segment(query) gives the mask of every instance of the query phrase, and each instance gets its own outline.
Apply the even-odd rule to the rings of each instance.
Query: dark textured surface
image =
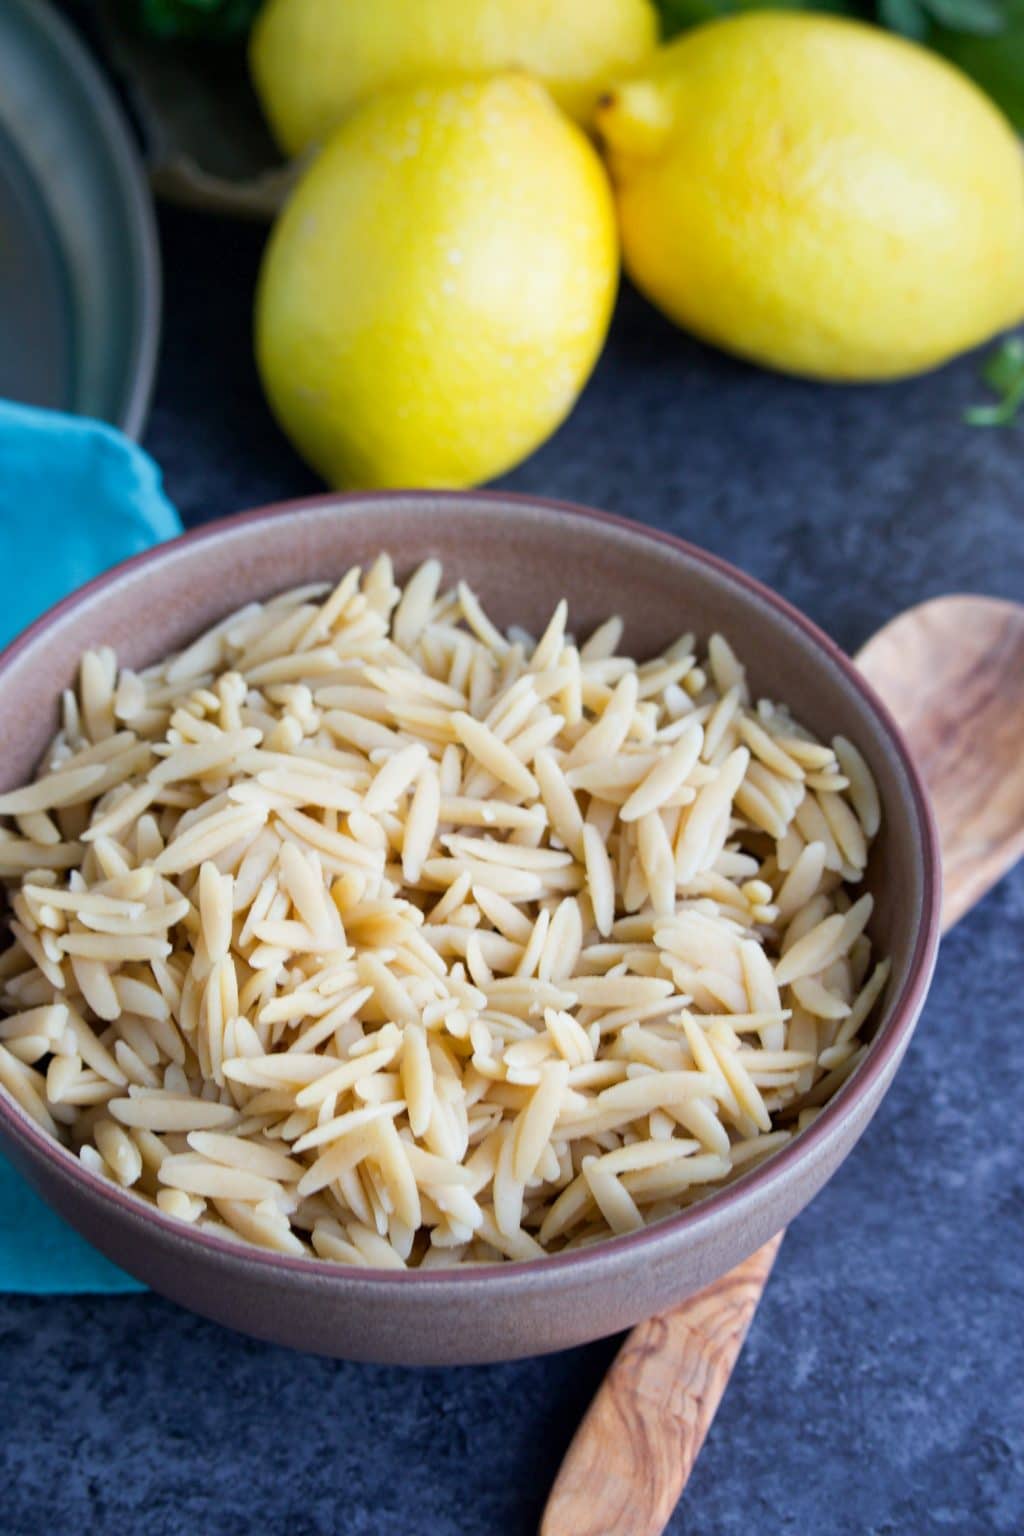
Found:
[[[974,912],[945,944],[926,1014],[893,1090],[852,1160],[790,1231],[736,1376],[671,1531],[677,1536],[871,1536],[1018,1533],[1024,1524],[1023,1137],[1021,1120],[1024,869]],[[534,1530],[558,1462],[614,1343],[503,1367],[421,1373],[324,1362],[246,1341],[149,1297],[94,1300],[0,1298],[0,1368],[7,1428],[0,1442],[1,1536],[116,1530],[146,1536],[524,1536]],[[983,434],[960,426],[961,408],[979,393],[970,359],[927,380],[877,390],[830,390],[764,376],[692,345],[626,292],[604,360],[570,424],[505,484],[606,507],[689,536],[776,586],[852,650],[899,608],[953,588],[1024,597],[1024,431]],[[262,233],[176,212],[162,218],[167,287],[165,351],[147,440],[188,523],[317,488],[271,424],[249,358],[249,304]]]

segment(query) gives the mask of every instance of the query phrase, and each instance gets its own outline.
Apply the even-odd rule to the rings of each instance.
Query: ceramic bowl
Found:
[[[872,927],[877,950],[892,957],[892,971],[868,1058],[809,1129],[737,1182],[670,1220],[576,1253],[503,1266],[395,1274],[275,1255],[178,1222],[91,1173],[0,1093],[0,1145],[38,1192],[111,1259],[174,1301],[250,1335],[327,1355],[406,1364],[492,1361],[559,1349],[612,1333],[678,1302],[718,1277],[788,1223],[830,1178],[868,1125],[906,1050],[929,984],[938,937],[940,881],[936,836],[925,791],[895,724],[846,656],[810,622],[764,586],[697,548],[625,521],[566,505],[500,494],[405,493],[318,498],[233,517],[131,560],[64,601],[17,640],[0,659],[0,790],[30,776],[55,726],[56,702],[86,646],[111,643],[126,664],[141,665],[161,657],[234,608],[301,582],[336,579],[342,569],[389,549],[401,576],[430,554],[477,589],[494,619],[539,632],[559,597],[568,596],[574,630],[582,634],[613,611],[626,619],[625,647],[642,658],[687,630],[725,632],[747,663],[753,692],[781,699],[823,739],[840,732],[860,745],[878,782],[884,817],[867,874],[877,902]]]

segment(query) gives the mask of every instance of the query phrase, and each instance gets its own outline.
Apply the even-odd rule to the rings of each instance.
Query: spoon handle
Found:
[[[607,1373],[564,1458],[542,1518],[539,1536],[660,1536],[688,1480],[736,1364],[784,1236],[784,1230],[703,1291],[664,1314],[634,1326]],[[943,900],[943,931],[947,931],[963,913]]]
[[[784,1234],[780,1232],[752,1255],[681,1306],[632,1328],[579,1428],[562,1466],[544,1513],[539,1536],[658,1536],[667,1522],[692,1469],[736,1363]]]

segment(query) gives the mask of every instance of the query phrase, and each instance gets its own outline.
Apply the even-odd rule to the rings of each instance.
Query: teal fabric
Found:
[[[32,620],[77,587],[118,562],[182,531],[179,516],[164,494],[159,470],[148,456],[116,430],[104,424],[0,401],[0,570],[4,578],[5,605],[0,610],[0,645],[5,645]],[[101,1256],[37,1198],[11,1166],[0,1155],[0,1290],[30,1293],[122,1292],[141,1289],[138,1283]]]
[[[150,457],[113,428],[96,422],[0,401],[0,569],[4,574],[5,603],[0,612],[0,644],[6,644],[31,621],[64,596],[110,566],[182,531],[180,519],[162,491],[160,472]]]

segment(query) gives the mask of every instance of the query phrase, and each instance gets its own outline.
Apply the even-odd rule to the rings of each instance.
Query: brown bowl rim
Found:
[[[732,582],[797,627],[833,664],[879,719],[909,782],[918,824],[923,866],[922,909],[906,981],[895,1003],[884,1038],[874,1041],[863,1063],[839,1089],[809,1128],[733,1183],[675,1215],[625,1235],[609,1237],[588,1247],[534,1259],[460,1268],[398,1271],[329,1263],[313,1256],[293,1257],[236,1241],[177,1220],[83,1166],[73,1153],[22,1113],[6,1094],[0,1094],[0,1118],[14,1137],[28,1142],[55,1168],[139,1220],[152,1222],[170,1238],[194,1244],[226,1260],[238,1260],[324,1284],[370,1282],[384,1290],[412,1284],[424,1290],[471,1283],[486,1285],[556,1274],[567,1269],[582,1273],[703,1227],[712,1227],[725,1212],[739,1212],[816,1155],[845,1115],[867,1096],[894,1056],[899,1059],[927,993],[940,936],[942,880],[938,833],[929,796],[903,734],[884,703],[838,644],[779,593],[731,563],[678,536],[622,516],[564,500],[497,490],[448,491],[414,490],[327,493],[283,500],[218,518],[124,560],[57,602],[0,651],[0,678],[19,653],[69,611],[134,570],[157,564],[169,549],[201,545],[233,531],[285,520],[299,513],[358,504],[371,506],[400,501],[514,504],[554,512],[618,528],[639,539],[664,544]]]

